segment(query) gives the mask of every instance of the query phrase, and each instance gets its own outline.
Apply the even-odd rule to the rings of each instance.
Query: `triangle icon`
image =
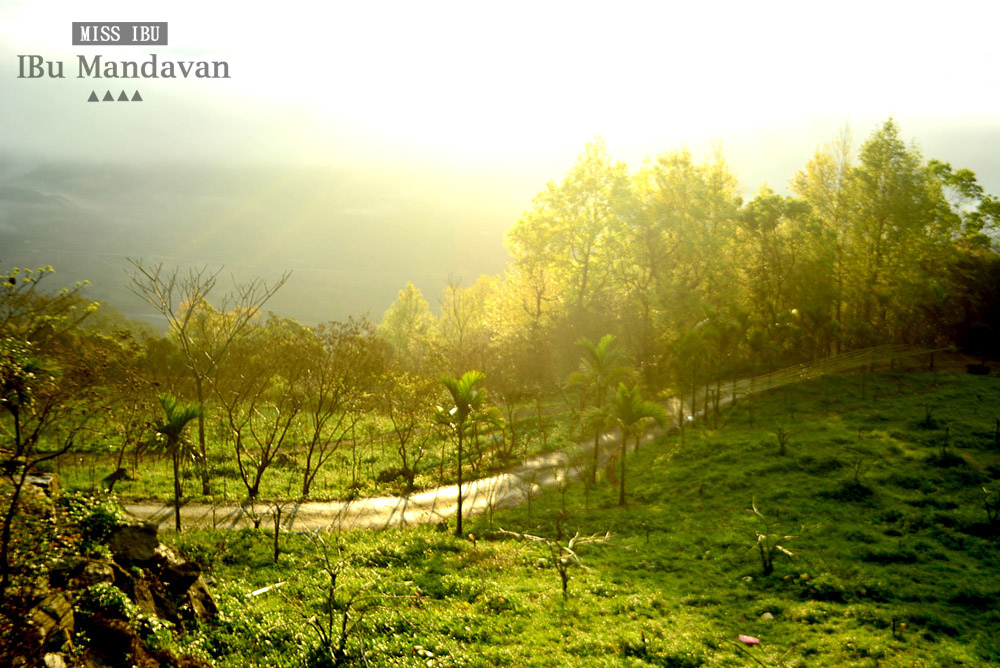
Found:
[[[124,91],[125,90],[122,90],[117,100],[117,101],[122,102],[127,102],[130,100]]]
[[[99,102],[99,98],[97,97],[96,92],[92,91],[88,100],[88,102]]]
[[[143,99],[140,95],[137,89],[131,99],[132,102],[139,102],[143,101]]]
[[[108,90],[104,96],[102,101],[108,102],[109,101],[114,101],[114,97]]]

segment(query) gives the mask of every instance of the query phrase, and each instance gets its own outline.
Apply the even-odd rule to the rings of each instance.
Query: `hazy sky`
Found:
[[[504,270],[503,234],[549,180],[560,180],[593,137],[604,137],[613,156],[637,168],[645,157],[684,147],[701,160],[717,141],[749,196],[765,183],[780,192],[820,145],[834,139],[847,124],[857,146],[891,115],[926,155],[973,169],[989,192],[1000,193],[1000,49],[995,45],[1000,2],[706,2],[373,2],[350,1],[261,3],[184,0],[153,4],[96,0],[0,0],[0,252],[5,263],[55,264],[67,279],[93,278],[95,295],[133,313],[123,278],[127,256],[237,268],[254,259],[249,276],[295,267],[293,279],[274,302],[276,310],[310,322],[368,311],[378,319],[407,280],[414,280],[434,302],[449,273],[466,279]],[[231,79],[102,80],[77,78],[77,55],[145,61],[153,52],[162,60],[225,60]],[[71,46],[73,22],[166,21],[170,27],[167,47]],[[18,79],[18,54],[65,62],[65,80]],[[88,103],[90,92],[141,92],[143,103]]]
[[[52,158],[67,156],[101,159],[224,159],[244,161],[442,165],[461,170],[514,171],[558,179],[592,136],[604,136],[614,156],[637,165],[643,157],[685,145],[700,156],[718,139],[740,177],[754,190],[762,179],[779,189],[820,143],[830,140],[846,122],[859,142],[891,113],[927,153],[988,172],[983,142],[960,143],[1000,128],[1000,54],[995,35],[1000,3],[804,2],[410,2],[236,3],[178,1],[145,6],[132,2],[3,2],[0,11],[0,140],[5,148],[27,150]],[[230,63],[232,80],[129,81],[125,88],[141,90],[144,104],[92,104],[85,99],[104,82],[76,77],[76,54],[143,60],[153,50],[163,59],[224,59]],[[169,47],[72,47],[70,41],[71,21],[155,20],[169,22]],[[16,80],[18,53],[66,60],[67,80]]]

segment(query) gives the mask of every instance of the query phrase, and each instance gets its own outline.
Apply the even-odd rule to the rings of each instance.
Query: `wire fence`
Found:
[[[719,403],[731,403],[755,394],[791,384],[818,378],[825,375],[838,373],[885,363],[892,363],[903,358],[934,354],[935,350],[899,344],[887,344],[873,347],[855,350],[835,355],[816,361],[783,368],[769,373],[722,383],[718,389],[722,395],[719,399]],[[703,412],[696,411],[695,416]]]

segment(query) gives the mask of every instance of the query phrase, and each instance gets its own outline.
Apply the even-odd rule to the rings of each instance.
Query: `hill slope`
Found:
[[[226,624],[205,625],[179,642],[189,650],[226,665],[320,665],[319,636],[306,620],[334,622],[331,657],[357,665],[906,666],[986,666],[1000,659],[1000,644],[992,634],[1000,625],[1000,564],[996,521],[991,525],[984,504],[996,502],[1000,469],[996,429],[1000,390],[998,378],[929,374],[832,376],[781,390],[731,408],[715,430],[704,426],[659,440],[628,458],[629,507],[618,508],[616,489],[602,480],[588,495],[580,483],[539,493],[530,504],[476,519],[471,533],[491,540],[458,540],[431,527],[322,536],[338,575],[335,605],[325,608],[330,581],[316,537],[294,534],[282,537],[282,553],[275,567],[270,536],[255,531],[194,532],[178,537],[187,552],[212,574]],[[562,599],[559,576],[545,544],[500,538],[497,527],[547,537],[612,533],[607,544],[580,545],[576,553],[586,569],[570,565],[567,601]],[[765,575],[757,540],[760,534],[774,571]],[[338,638],[345,608],[349,632],[340,654]],[[283,580],[283,586],[250,598],[247,593]],[[740,634],[760,640],[755,646],[738,641]]]

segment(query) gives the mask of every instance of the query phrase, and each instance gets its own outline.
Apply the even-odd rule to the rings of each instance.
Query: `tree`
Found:
[[[434,319],[429,309],[429,304],[418,288],[409,282],[398,294],[397,299],[385,313],[378,329],[379,336],[389,344],[396,356],[409,368],[415,370],[420,368],[426,362],[434,323]]]
[[[869,343],[877,333],[890,334],[891,324],[889,314],[890,306],[904,297],[904,289],[919,266],[915,260],[919,257],[934,208],[931,204],[919,153],[904,144],[894,121],[890,118],[861,147],[859,164],[852,173],[852,187],[856,202],[855,217],[848,238],[856,269],[856,280],[853,285],[854,318],[858,343]]]
[[[853,166],[853,152],[849,130],[845,127],[837,139],[816,152],[805,168],[794,176],[789,185],[792,192],[809,203],[820,221],[833,253],[832,279],[834,284],[832,318],[837,336],[835,340],[837,354],[841,349],[841,339],[839,335],[844,327],[843,309],[849,272],[848,235],[852,221],[852,208],[854,204],[851,177]]]
[[[68,452],[76,440],[86,434],[107,408],[107,397],[99,389],[109,364],[104,339],[80,331],[78,324],[96,308],[96,303],[87,304],[78,294],[84,283],[49,294],[39,288],[39,283],[54,272],[49,267],[35,271],[14,269],[0,276],[0,443],[0,476],[9,485],[0,530],[0,599],[5,597],[14,573],[11,562],[12,527],[20,509],[21,495],[31,476],[39,472],[42,466]]]
[[[289,271],[272,283],[256,278],[244,283],[233,282],[233,290],[221,297],[217,308],[210,306],[208,299],[215,289],[222,267],[211,273],[207,267],[189,269],[186,275],[178,268],[165,270],[162,263],[148,265],[139,260],[129,259],[134,269],[130,275],[130,289],[166,319],[170,335],[176,338],[194,383],[197,403],[204,406],[211,388],[207,386],[216,372],[226,359],[233,341],[262,311],[263,306],[289,280]],[[204,413],[198,417],[199,458],[203,495],[211,495]],[[210,317],[215,314],[225,314],[224,318]]]
[[[240,476],[251,502],[258,497],[263,476],[284,446],[295,437],[295,426],[309,399],[305,380],[310,369],[306,354],[313,337],[312,332],[295,321],[271,315],[263,325],[253,324],[232,342],[232,360],[213,382],[223,411],[225,423],[233,437]]]
[[[589,396],[595,411],[599,414],[606,402],[607,396],[616,383],[625,379],[631,374],[631,370],[627,365],[627,352],[615,346],[617,337],[607,333],[596,345],[586,337],[577,340],[576,345],[583,348],[585,352],[580,361],[578,370],[571,374],[567,382],[568,387],[579,389],[584,396]],[[594,446],[592,466],[590,474],[591,482],[596,482],[601,431],[598,425],[592,425],[594,429]]]
[[[644,251],[635,260],[647,264],[654,278],[652,285],[652,307],[663,338],[674,338],[700,318],[700,305],[705,302],[721,306],[728,304],[735,295],[731,287],[736,284],[732,271],[739,259],[734,257],[733,232],[737,212],[742,202],[737,181],[717,148],[712,160],[696,164],[688,151],[663,154],[636,175],[636,187],[639,193],[636,218],[637,226],[645,241],[635,247]]]
[[[346,323],[334,322],[321,324],[307,343],[308,357],[301,381],[304,385],[307,398],[303,413],[303,426],[306,457],[304,462],[302,496],[307,498],[318,473],[339,448],[355,427],[369,405],[369,392],[381,393],[377,386],[388,364],[386,346],[377,338],[374,325],[366,319],[358,321],[350,319]]]
[[[560,578],[563,601],[568,600],[568,583],[570,579],[570,571],[572,567],[586,568],[580,560],[576,552],[580,545],[589,544],[606,544],[610,538],[610,532],[606,532],[603,536],[596,534],[586,537],[581,537],[578,532],[564,545],[558,540],[525,533],[513,532],[500,528],[499,532],[519,539],[544,545],[548,551],[550,562],[556,570]]]
[[[458,490],[457,495],[457,519],[456,536],[462,536],[462,507],[463,501],[462,486],[463,444],[466,430],[471,418],[483,407],[486,399],[486,391],[476,386],[486,378],[484,373],[473,370],[464,373],[461,378],[445,376],[440,380],[449,392],[453,404],[448,410],[438,405],[435,409],[435,420],[456,435],[458,460],[457,465]]]
[[[163,417],[154,423],[154,437],[157,441],[156,447],[164,452],[171,458],[173,471],[174,485],[175,530],[181,532],[181,520],[180,515],[182,494],[180,464],[183,459],[195,459],[197,453],[185,436],[185,430],[189,423],[203,415],[204,411],[200,404],[182,403],[169,394],[160,394],[158,398],[164,413]]]
[[[437,321],[437,337],[447,363],[451,369],[481,368],[485,363],[490,341],[490,333],[487,327],[486,316],[486,299],[494,288],[494,282],[491,277],[482,276],[468,288],[463,288],[459,280],[455,278],[449,278],[441,300],[440,316]]]
[[[661,427],[665,427],[669,419],[665,411],[659,404],[644,400],[637,385],[629,389],[624,383],[620,383],[611,401],[602,413],[606,422],[618,428],[621,433],[619,492],[619,505],[626,506],[626,459],[628,437],[636,436],[636,445],[638,448],[638,437],[645,422],[653,420]]]
[[[628,196],[628,169],[623,162],[612,163],[607,146],[601,138],[586,145],[583,154],[559,185],[550,182],[534,201],[532,209],[518,220],[508,234],[508,245],[516,265],[534,274],[531,268],[541,264],[548,268],[547,272],[537,271],[539,277],[550,273],[566,291],[559,298],[577,315],[593,310],[608,284],[610,262],[607,254],[614,220],[622,214],[622,207]]]
[[[433,396],[430,383],[417,376],[401,371],[395,370],[383,377],[378,397],[383,412],[389,419],[395,439],[395,449],[401,465],[401,472],[406,481],[407,491],[414,489],[414,481],[419,463],[426,453],[425,447],[429,435],[421,428],[425,423],[425,416],[429,409],[429,397]]]

